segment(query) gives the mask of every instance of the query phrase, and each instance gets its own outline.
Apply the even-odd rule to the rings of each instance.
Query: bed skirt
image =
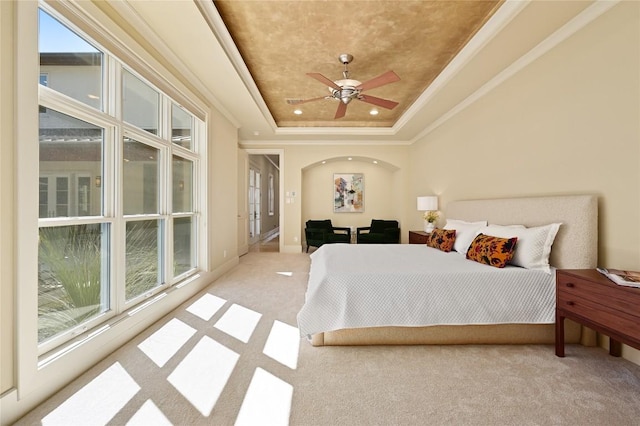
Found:
[[[408,345],[485,344],[555,344],[555,324],[500,324],[498,325],[449,325],[422,327],[379,327],[344,329],[314,334],[310,341],[313,346],[374,345]],[[565,343],[580,343],[587,346],[594,346],[596,342],[595,332],[567,319],[565,325]]]

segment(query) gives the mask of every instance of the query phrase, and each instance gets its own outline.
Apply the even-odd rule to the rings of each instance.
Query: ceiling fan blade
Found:
[[[337,90],[341,90],[342,88],[336,84],[336,83],[319,73],[307,73],[307,75],[319,81],[327,86]]]
[[[396,107],[399,103],[397,102],[368,95],[361,95],[357,99],[362,101],[368,103],[388,109],[392,109]]]
[[[379,76],[365,82],[355,88],[362,91],[367,90],[385,85],[391,83],[395,82],[400,80],[400,77],[392,71],[387,71],[387,72]]]
[[[314,101],[326,99],[326,95],[321,97],[314,98],[308,99],[287,99],[286,102],[291,105],[296,105]]]
[[[342,102],[339,102],[334,119],[338,119],[344,117],[346,113],[347,106],[348,105]]]

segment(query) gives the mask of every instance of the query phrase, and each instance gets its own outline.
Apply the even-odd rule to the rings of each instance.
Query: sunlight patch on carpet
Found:
[[[273,325],[264,347],[263,353],[271,358],[292,369],[296,369],[297,365],[300,340],[299,331],[297,328],[276,320]]]
[[[234,426],[257,425],[267,425],[274,426],[281,425],[285,426],[289,424],[293,389],[291,385],[266,371],[260,368],[257,368],[250,383]]]
[[[171,426],[172,424],[155,404],[149,398],[142,406],[131,418],[126,424],[126,426],[147,426],[151,425],[156,426]]]
[[[138,345],[138,348],[144,353],[159,367],[163,367],[168,360],[195,334],[196,330],[178,319],[174,318],[167,323]]]
[[[247,343],[262,315],[259,313],[236,304],[233,304],[216,323],[214,327],[245,343]]]
[[[200,298],[188,307],[186,310],[191,313],[206,321],[210,320],[213,315],[226,303],[226,300],[213,295],[208,293],[206,293]]]
[[[54,410],[42,419],[42,425],[62,425],[66,426],[73,425],[100,425],[107,424],[134,396],[141,388],[125,370],[120,363],[116,362],[91,381]]]
[[[228,380],[240,355],[205,335],[180,363],[167,379],[203,416],[209,416]]]

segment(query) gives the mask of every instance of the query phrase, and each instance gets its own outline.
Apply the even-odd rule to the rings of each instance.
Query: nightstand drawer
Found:
[[[574,295],[559,295],[557,303],[557,308],[563,310],[568,313],[573,313],[598,324],[606,328],[617,329],[623,329],[626,333],[634,335],[640,335],[640,318],[637,314],[637,307],[635,314],[631,313],[622,312],[614,307],[609,303],[603,304],[603,303]]]
[[[601,307],[607,307],[616,311],[623,312],[632,316],[640,317],[640,290],[636,296],[623,291],[615,291],[616,284],[606,285],[572,277],[565,275],[558,276],[557,291],[557,295],[558,299],[570,300],[577,297],[586,300],[593,301],[597,310]]]

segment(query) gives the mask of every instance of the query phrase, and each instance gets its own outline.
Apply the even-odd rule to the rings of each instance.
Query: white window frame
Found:
[[[117,188],[122,185],[117,157],[119,153],[118,144],[105,143],[103,149],[104,170],[101,177],[103,192],[103,215],[94,217],[72,218],[64,217],[39,219],[37,206],[39,194],[38,187],[38,157],[32,154],[39,151],[38,104],[89,122],[104,128],[104,140],[121,140],[127,127],[121,123],[121,109],[114,96],[121,88],[121,66],[125,65],[101,45],[56,11],[55,7],[79,10],[92,5],[77,5],[70,3],[18,2],[16,9],[17,34],[15,50],[23,53],[16,58],[16,152],[17,212],[17,256],[16,290],[17,356],[19,360],[16,378],[20,391],[28,393],[38,388],[37,379],[51,365],[66,357],[70,368],[74,367],[74,355],[84,345],[103,333],[108,333],[110,326],[130,316],[126,311],[132,303],[123,304],[119,296],[124,297],[124,280],[120,281],[122,290],[116,298],[117,285],[111,285],[111,310],[67,332],[65,337],[38,345],[38,296],[37,292],[38,272],[37,258],[38,236],[40,226],[72,225],[82,223],[108,223],[110,228],[111,245],[123,247],[124,223]],[[102,94],[104,113],[39,84],[39,55],[25,53],[38,51],[38,8],[43,9],[104,52]],[[205,113],[200,110],[192,113],[194,120],[192,143],[193,151],[175,149],[182,156],[194,159],[193,223],[200,227],[192,236],[196,268],[171,280],[166,286],[184,286],[197,277],[199,271],[207,268],[206,255],[207,244],[202,230],[207,228],[202,209],[206,204],[206,179],[200,163],[206,158],[206,148],[197,142],[206,143]],[[172,145],[166,117],[171,117],[165,106],[171,102],[179,103],[157,87],[152,85],[160,93],[163,104],[162,115],[159,132],[164,132],[169,149],[166,157],[170,162]],[[123,248],[117,255],[113,255],[110,264],[112,281],[119,280],[123,269]],[[79,12],[73,17],[81,21],[92,20]],[[136,313],[148,307],[149,303],[135,305]],[[152,67],[142,67],[143,72],[154,73]],[[167,234],[167,243],[171,245],[172,235]],[[62,373],[49,371],[45,377]],[[181,92],[177,98],[187,96]],[[123,55],[130,59],[136,56]],[[172,219],[168,214],[167,223]],[[142,66],[138,63],[131,66]]]

